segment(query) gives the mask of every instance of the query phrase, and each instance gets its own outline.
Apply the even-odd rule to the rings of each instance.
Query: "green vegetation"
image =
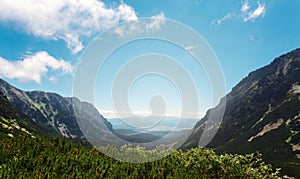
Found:
[[[300,152],[297,147],[300,141],[297,135],[299,128],[299,121],[300,102],[298,99],[298,95],[287,95],[282,101],[281,103],[274,107],[275,108],[263,116],[265,118],[254,127],[250,130],[245,130],[241,135],[237,135],[233,140],[223,145],[221,145],[215,148],[215,151],[220,154],[223,153],[237,153],[241,154],[250,153],[257,151],[261,152],[264,161],[270,163],[274,167],[281,167],[281,173],[284,175],[292,176],[296,178],[300,178],[300,160],[297,156]],[[284,119],[284,123],[275,130],[272,130],[266,133],[262,136],[256,138],[252,141],[248,143],[248,139],[263,130],[264,126],[275,123],[279,119]],[[246,125],[246,129],[251,127],[247,126]]]
[[[221,155],[216,155],[213,150],[207,149],[194,148],[184,152],[180,150],[169,149],[162,151],[158,148],[153,150],[147,150],[141,147],[123,146],[120,148],[113,146],[99,147],[99,150],[119,158],[137,162],[144,161],[145,157],[154,159],[167,152],[171,154],[161,159],[145,163],[130,163],[118,161],[103,154],[94,148],[83,146],[84,142],[78,143],[72,142],[64,138],[55,137],[49,138],[50,132],[35,123],[26,115],[18,111],[1,92],[0,95],[0,178],[148,178],[251,178],[279,178],[279,171],[274,171],[270,165],[266,165],[262,160],[260,154],[236,155],[227,154]],[[123,156],[121,153],[127,153]]]
[[[26,135],[21,137],[17,137],[11,138],[6,135],[0,133],[1,140],[0,143],[0,178],[278,178],[278,171],[274,172],[270,165],[264,164],[259,154],[239,155],[233,155],[227,154],[219,156],[209,149],[194,148],[184,152],[180,150],[175,151],[166,157],[152,162],[142,163],[127,163],[113,159],[99,152],[95,149],[88,149],[79,144],[74,143],[62,138],[32,138]],[[138,150],[129,146],[119,149],[111,146],[106,148],[102,148],[102,150],[108,150],[117,153],[121,150],[125,151],[130,156],[146,155],[150,153],[156,153],[158,149],[147,151],[139,146]]]

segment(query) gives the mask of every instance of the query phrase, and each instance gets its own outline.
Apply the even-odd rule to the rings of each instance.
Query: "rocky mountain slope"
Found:
[[[0,135],[6,135],[10,137],[13,137],[23,135],[29,135],[33,137],[37,135],[42,135],[43,133],[41,128],[33,122],[32,121],[29,117],[22,113],[18,111],[13,107],[4,94],[0,92]]]
[[[217,133],[213,139],[207,146],[214,148],[221,153],[227,152],[234,153],[248,153],[258,151],[263,154],[264,160],[271,163],[276,167],[281,167],[284,172],[294,176],[300,177],[300,48],[274,59],[272,63],[251,73],[239,82],[226,97],[226,106],[223,120]],[[201,121],[196,124],[192,134],[187,141],[183,148],[189,148],[198,146],[200,137],[204,130],[205,126],[209,124],[209,116],[214,114],[222,103],[208,111],[206,115]]]
[[[105,145],[109,144],[122,145],[129,143],[127,141],[135,143],[145,143],[157,140],[161,138],[160,136],[156,136],[146,132],[137,132],[131,131],[135,134],[128,134],[126,131],[113,129],[111,124],[103,117],[93,105],[85,102],[82,102],[75,97],[69,98],[63,97],[57,94],[40,91],[35,91],[25,92],[14,87],[8,83],[1,79],[0,80],[0,92],[11,106],[15,109],[13,112],[20,113],[26,117],[27,122],[30,122],[31,126],[37,127],[43,131],[43,134],[50,135],[56,135],[65,137],[74,140],[80,140],[85,143],[87,138],[89,142],[95,145]],[[166,143],[174,143],[183,132],[177,133],[175,139],[172,135],[167,139]],[[16,117],[14,119],[18,122],[22,118]]]
[[[35,124],[41,128],[49,134],[63,136],[72,139],[83,139],[83,134],[77,122],[80,121],[93,121],[91,120],[100,121],[98,124],[98,129],[101,129],[102,133],[109,132],[112,128],[110,123],[106,121],[92,105],[88,103],[81,102],[76,98],[66,98],[54,93],[48,93],[41,91],[24,92],[14,87],[8,83],[1,79],[0,80],[0,91],[8,100],[11,104],[18,112],[23,114]],[[77,110],[77,114],[75,113]]]

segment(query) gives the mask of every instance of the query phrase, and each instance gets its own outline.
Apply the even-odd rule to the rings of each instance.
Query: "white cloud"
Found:
[[[148,24],[146,24],[146,29],[149,30],[159,30],[161,28],[161,24],[162,26],[165,22],[166,17],[165,17],[164,13],[160,13],[160,14],[151,17],[151,22]]]
[[[237,19],[241,19],[244,21],[242,22],[254,21],[258,18],[264,16],[266,12],[266,4],[264,3],[257,2],[257,8],[255,9],[251,8],[250,2],[247,0],[243,2],[242,3],[241,7],[238,12],[227,13],[224,17],[218,19],[214,19],[212,22],[212,24],[214,24],[221,25],[223,21],[235,18]]]
[[[196,48],[196,46],[190,45],[191,46],[187,46],[186,45],[185,50],[190,51]]]
[[[255,10],[251,11],[245,11],[243,17],[243,21],[247,22],[248,21],[252,20],[253,21],[258,18],[264,16],[265,12],[266,12],[265,3],[262,4],[258,2],[258,4],[257,2],[258,6]]]
[[[185,49],[185,50],[193,54],[198,52],[199,48],[198,49],[198,45],[189,45],[183,48]]]
[[[56,40],[60,39],[65,41],[68,47],[73,53],[77,53],[83,49],[81,38],[85,36],[89,37],[94,34],[113,26],[120,22],[127,21],[136,20],[137,18],[136,14],[133,8],[127,5],[122,2],[119,6],[112,8],[107,7],[103,2],[96,0],[58,0],[60,1],[42,0],[37,1],[35,0],[1,0],[0,5],[0,22],[11,22],[19,28],[34,36],[52,40]]]
[[[137,116],[142,117],[146,117],[151,115],[151,111],[137,111],[137,110],[130,112],[124,112],[126,111],[120,112],[118,113],[117,111],[109,110],[98,110],[101,115],[103,115],[106,119],[119,118],[125,118],[136,117],[132,115],[132,113]],[[196,118],[200,118],[204,117],[205,113],[200,113],[196,114],[192,113],[188,113],[184,114],[166,114],[163,116],[168,117],[177,117],[188,118],[192,118],[196,116],[198,117]]]
[[[217,19],[213,20],[212,24],[216,24],[219,25],[224,21],[228,19],[231,19],[233,15],[231,13],[227,13],[225,16],[219,19]]]
[[[2,76],[6,77],[10,79],[16,79],[22,81],[34,81],[37,83],[41,83],[42,77],[45,77],[47,73],[50,70],[60,70],[64,73],[72,73],[72,66],[67,62],[63,60],[60,60],[56,59],[48,54],[47,52],[42,51],[34,54],[28,55],[22,60],[12,61],[7,60],[1,57],[0,58],[0,76]],[[50,76],[50,80],[52,81],[56,78]]]
[[[116,28],[115,29],[114,34],[115,32],[118,36],[123,37],[128,36],[133,34],[142,33],[148,31],[155,31],[160,29],[163,24],[165,24],[166,17],[165,17],[164,13],[161,13],[157,15],[151,17],[151,19],[149,23],[145,23],[138,20],[134,21],[133,22],[129,24],[125,24],[120,26]]]
[[[135,115],[141,117],[145,117],[150,115],[152,113],[149,111],[137,111],[127,112],[120,112],[118,113],[117,111],[109,110],[98,110],[100,114],[104,116],[104,117],[109,119],[112,118],[119,118],[121,117],[126,118],[133,117],[132,113],[134,114]]]
[[[244,2],[243,2],[242,6],[240,10],[243,12],[245,12],[249,10],[250,9],[249,2],[248,0]]]

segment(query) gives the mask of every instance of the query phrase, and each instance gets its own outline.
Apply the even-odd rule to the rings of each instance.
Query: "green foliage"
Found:
[[[209,149],[194,148],[185,152],[178,150],[168,149],[167,153],[173,150],[171,154],[161,159],[145,163],[129,163],[115,160],[103,154],[94,148],[90,149],[85,148],[81,145],[70,142],[66,139],[56,138],[47,139],[43,138],[19,137],[12,138],[1,136],[0,147],[0,178],[148,178],[244,178],[278,178],[278,171],[274,172],[270,165],[264,164],[259,154],[239,155],[233,155],[227,154],[219,156]],[[149,150],[139,147],[124,146],[119,149],[113,146],[109,146],[99,149],[114,152],[117,156],[122,152],[126,152],[127,156],[131,157],[135,156],[136,162],[143,157],[149,157],[149,155],[158,154],[160,149]]]

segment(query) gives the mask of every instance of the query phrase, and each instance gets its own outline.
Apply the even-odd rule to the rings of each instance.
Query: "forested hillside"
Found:
[[[88,149],[79,144],[73,143],[64,138],[33,138],[27,135],[20,137],[9,138],[1,133],[0,148],[0,178],[278,178],[278,173],[271,170],[271,166],[263,163],[260,155],[231,155],[227,154],[218,156],[212,150],[196,148],[183,152],[179,150],[162,159],[146,163],[128,163],[115,160],[99,152],[95,149]],[[145,154],[145,150],[134,150],[130,146],[123,149],[128,150],[128,155],[137,157]],[[109,147],[108,150],[118,153],[120,151],[114,147]],[[153,150],[149,153],[158,151]]]

